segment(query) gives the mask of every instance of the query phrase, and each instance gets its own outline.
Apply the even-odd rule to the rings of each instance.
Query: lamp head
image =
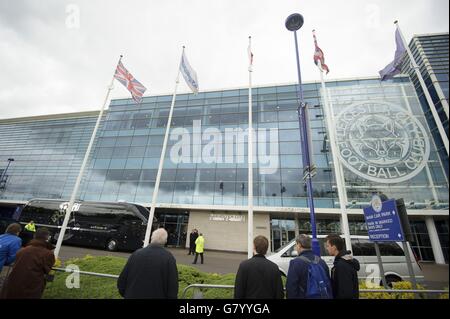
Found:
[[[300,29],[303,26],[304,20],[302,15],[298,13],[294,13],[287,17],[285,24],[286,28],[290,31],[296,31]]]

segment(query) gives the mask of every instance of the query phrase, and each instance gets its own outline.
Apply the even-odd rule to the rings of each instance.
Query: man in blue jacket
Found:
[[[311,249],[312,246],[311,239],[308,235],[299,235],[296,239],[296,249],[298,252],[298,256],[290,261],[289,270],[288,270],[286,286],[286,295],[288,299],[301,299],[310,298],[307,294],[310,262],[311,263],[318,261],[318,266],[323,268],[324,272],[324,276],[328,284],[331,286],[329,268],[324,260],[314,254]],[[328,290],[332,290],[330,286]],[[331,291],[329,291],[330,295],[331,297]]]
[[[15,261],[17,251],[22,247],[22,241],[20,237],[18,237],[20,232],[21,232],[21,228],[20,224],[14,223],[8,226],[4,235],[0,235],[0,274],[4,265],[9,265]]]

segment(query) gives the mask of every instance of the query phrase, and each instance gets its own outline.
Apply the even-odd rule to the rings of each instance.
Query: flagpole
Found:
[[[58,238],[55,250],[54,252],[55,258],[58,258],[65,233],[70,217],[75,200],[84,172],[96,135],[104,110],[109,98],[110,93],[113,88],[114,78],[114,74],[111,81],[109,86],[101,109],[89,143],[78,175],[68,206],[66,209],[65,216]],[[120,55],[118,65],[121,61],[123,55]]]
[[[150,212],[148,220],[147,225],[143,247],[145,247],[149,244],[152,226],[155,210],[156,202],[158,195],[160,182],[165,156],[171,125],[173,111],[175,103],[177,90],[179,82],[180,71],[181,59],[180,64],[178,70],[172,101],[169,114],[163,145],[161,153],[159,165],[153,194]],[[183,51],[184,53],[185,46],[183,46]]]
[[[252,77],[251,44],[251,36],[249,36],[249,53],[250,61],[248,70],[249,74],[249,92],[248,90],[249,98],[248,102],[249,106],[249,115],[248,122],[249,120],[248,131],[248,259],[252,258],[253,254],[253,162],[253,138],[252,115]]]
[[[412,68],[413,68],[415,72],[428,103],[442,140],[448,156],[449,154],[449,140],[446,133],[438,114],[435,106],[433,102],[430,94],[423,78],[421,74],[420,69],[415,60],[411,51],[404,38],[397,20],[393,23],[396,25],[405,48],[412,64]]]
[[[346,197],[345,180],[341,170],[341,164],[337,155],[338,149],[336,143],[334,127],[332,123],[331,116],[332,111],[330,107],[328,96],[324,79],[322,66],[319,58],[318,61],[318,69],[320,76],[322,90],[322,94],[324,103],[324,108],[328,130],[332,156],[335,171],[335,175],[341,214],[341,221],[342,229],[344,236],[347,250],[352,251],[351,239],[350,234],[347,211],[346,210],[347,202]],[[316,41],[315,29],[313,30],[313,35]]]

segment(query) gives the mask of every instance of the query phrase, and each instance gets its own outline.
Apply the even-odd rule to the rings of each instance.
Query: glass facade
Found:
[[[413,86],[405,76],[386,82],[381,82],[377,79],[326,82],[333,109],[332,117],[336,124],[354,114],[352,107],[361,108],[361,103],[380,103],[380,108],[370,107],[364,111],[370,115],[370,120],[384,119],[386,109],[382,106],[389,102],[403,117],[405,126],[415,128],[413,134],[399,125],[381,127],[360,123],[348,131],[353,135],[362,129],[366,135],[352,145],[361,162],[361,156],[365,156],[367,176],[356,170],[344,149],[339,149],[341,159],[348,162],[343,167],[349,208],[359,208],[367,204],[373,192],[381,190],[390,197],[403,198],[410,208],[448,209],[448,183],[438,151]],[[177,96],[172,122],[171,136],[167,149],[158,197],[158,203],[176,204],[241,206],[247,204],[247,138],[233,140],[234,151],[230,157],[223,144],[228,140],[227,129],[248,129],[248,89],[238,89],[194,94],[181,94]],[[113,201],[124,200],[148,205],[151,201],[172,96],[146,97],[138,107],[131,99],[113,100],[102,121],[80,190],[79,198],[83,200]],[[14,158],[8,172],[6,187],[0,191],[0,200],[26,200],[37,197],[54,198],[69,198],[98,113],[91,113],[29,120],[21,119],[0,121],[0,159]],[[253,122],[258,138],[254,152],[258,157],[254,167],[254,206],[307,207],[306,191],[302,182],[302,164],[297,113],[297,85],[253,88]],[[312,144],[312,157],[318,171],[313,181],[315,205],[320,208],[339,208],[332,157],[319,83],[305,83],[303,89],[307,104]],[[260,155],[269,155],[276,168],[268,170]],[[173,152],[180,149],[187,160],[173,161]],[[393,173],[407,178],[394,183],[388,181]],[[404,167],[393,163],[404,161],[421,162]],[[373,139],[385,139],[389,145],[372,144]],[[422,154],[413,157],[407,154],[418,152],[417,145],[422,146]],[[342,126],[336,125],[338,141],[342,136]],[[204,160],[212,149],[214,154],[213,161]],[[378,171],[371,171],[370,165],[376,165]],[[195,126],[194,121],[201,123],[201,127]],[[184,132],[187,137],[175,132]]]
[[[373,193],[382,192],[390,198],[403,198],[409,209],[433,207],[439,209],[448,209],[448,182],[443,163],[438,155],[439,151],[429,129],[414,88],[407,78],[400,78],[401,83],[382,83],[375,81],[338,82],[336,86],[328,85],[327,89],[332,110],[331,116],[336,136],[337,150],[342,168],[348,200],[351,207],[364,208]]]
[[[449,122],[448,115],[445,114],[444,107],[448,110],[449,98],[449,33],[443,33],[441,34],[419,35],[414,37],[411,41],[409,45],[414,58],[418,65],[423,78],[434,104],[440,120],[448,138],[449,134]],[[409,74],[412,80],[422,105],[425,117],[429,125],[445,170],[448,179],[449,173],[448,156],[445,149],[433,116],[417,77],[410,64],[410,59],[406,58],[403,64],[403,72]]]
[[[37,118],[10,120],[0,120],[0,166],[6,170],[8,157],[13,159],[3,179],[3,186],[0,190],[0,199],[15,200],[28,200],[32,198],[69,198],[73,188],[87,147],[93,130],[98,112],[88,113],[68,114],[61,116],[53,116],[48,119]]]

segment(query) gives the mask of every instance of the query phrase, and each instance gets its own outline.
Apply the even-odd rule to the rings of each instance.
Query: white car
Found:
[[[387,283],[389,284],[393,282],[405,280],[410,280],[406,258],[401,243],[390,242],[379,243],[381,256]],[[374,271],[378,264],[374,243],[370,242],[368,236],[351,236],[353,253],[354,257],[359,261],[361,267],[358,273],[359,280],[364,280],[369,276],[374,276]],[[295,240],[293,240],[266,258],[278,265],[280,272],[285,276],[287,275],[290,261],[297,256],[297,252],[295,248]],[[325,235],[319,235],[318,237],[320,244],[322,258],[327,264],[331,270],[334,260],[334,256],[329,256],[325,248]],[[413,269],[417,282],[423,281],[424,277],[420,267],[411,248],[408,243]]]

